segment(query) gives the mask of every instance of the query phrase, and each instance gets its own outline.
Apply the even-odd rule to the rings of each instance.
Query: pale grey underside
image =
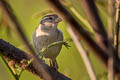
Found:
[[[57,41],[63,41],[63,35],[62,31],[61,31],[56,28],[57,29],[53,29],[45,31],[41,30],[41,26],[39,26],[35,31],[33,34],[33,44],[37,53],[38,54],[43,47],[45,47],[50,44]],[[62,45],[60,44],[56,46],[54,46],[50,48],[44,53],[43,54],[42,56],[46,57],[44,58],[56,59],[56,58],[60,52],[60,51],[62,47]]]

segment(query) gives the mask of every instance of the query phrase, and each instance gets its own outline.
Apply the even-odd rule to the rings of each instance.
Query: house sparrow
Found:
[[[57,24],[63,20],[60,18],[55,14],[50,14],[45,16],[41,19],[41,20],[39,25],[36,29],[33,34],[33,42],[35,49],[37,53],[38,54],[39,54],[41,49],[48,46],[50,44],[54,42],[61,41],[63,41],[63,35],[62,31],[61,31],[56,27],[59,25]],[[57,68],[58,67],[57,65],[56,58],[59,54],[62,47],[62,44],[57,44],[59,45],[53,46],[49,48],[43,53],[40,55],[46,58],[49,58],[50,60],[50,66]]]

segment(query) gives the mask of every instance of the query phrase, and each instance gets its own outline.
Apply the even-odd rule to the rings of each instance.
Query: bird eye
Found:
[[[53,17],[49,17],[50,20],[53,20]]]

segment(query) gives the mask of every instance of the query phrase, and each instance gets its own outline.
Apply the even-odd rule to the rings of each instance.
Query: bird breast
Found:
[[[36,30],[33,35],[33,43],[35,47],[37,52],[39,53],[42,48],[45,47],[54,42],[61,41],[63,40],[63,36],[61,32],[57,29],[46,31],[41,30],[40,25]],[[59,54],[62,47],[61,43],[60,45],[57,45],[50,48],[44,53],[43,54],[44,57],[48,58],[55,59],[58,55]]]

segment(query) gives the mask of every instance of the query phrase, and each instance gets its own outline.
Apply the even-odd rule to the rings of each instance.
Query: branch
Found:
[[[114,11],[115,13],[114,8],[115,10],[114,5],[115,1],[113,0],[108,0],[108,12],[109,18],[108,22],[109,30],[109,34],[108,32],[111,42],[113,42],[112,39],[113,41],[113,37],[114,27],[113,22],[114,24]]]
[[[118,0],[116,0],[116,17],[115,24],[115,28],[114,41],[114,45],[117,52],[118,52],[118,51],[119,45],[118,47],[119,43],[119,26],[120,22],[119,24],[120,18],[120,1]]]
[[[104,30],[104,26],[98,14],[97,9],[93,0],[81,0],[82,4],[87,16],[90,23],[92,27],[95,32],[96,40],[97,38],[96,42],[97,40],[98,45],[100,45],[100,47],[106,51],[107,51],[107,54],[112,57],[114,58],[112,59],[116,59],[119,60],[117,53],[117,52],[114,48],[110,40],[109,39],[109,38],[105,29]]]
[[[95,35],[97,40],[96,40],[102,48],[106,49],[107,46],[107,49],[109,45],[108,44],[108,40],[109,42],[107,32],[105,31],[104,26],[101,20],[100,19],[100,18],[98,14],[97,9],[95,5],[93,0],[81,0],[81,3],[84,9],[86,15],[90,24],[91,24],[91,26],[93,29],[95,33]]]
[[[108,35],[109,33],[110,42],[113,43],[113,38],[114,24],[113,26],[114,20],[114,2],[116,1],[112,0],[108,0],[108,12],[109,16],[108,23],[109,28]],[[108,80],[114,80],[115,79],[114,68],[114,60],[112,56],[110,56],[108,62]],[[118,51],[117,52],[118,54]],[[113,54],[114,54],[114,53],[113,52]],[[115,54],[116,54],[116,53],[115,52]]]
[[[0,39],[0,52],[5,58],[13,61],[17,64],[22,67],[23,66],[25,65],[20,62],[23,60],[30,60],[32,58],[31,55],[28,54],[23,51],[22,51],[19,49],[15,47],[7,42],[3,41],[5,40]],[[42,74],[44,73],[39,74],[38,70],[34,67],[36,65],[32,64],[36,61],[34,59],[29,66],[24,69],[26,70],[33,73],[34,74],[40,77],[41,78],[43,78]],[[38,59],[40,63],[41,64],[42,64],[45,69],[49,72],[52,77],[55,77],[56,73],[56,71],[52,68],[50,67],[42,61],[43,60]],[[59,71],[56,77],[57,77],[57,80],[72,80],[61,73]]]
[[[87,53],[80,43],[78,38],[76,37],[75,32],[72,31],[71,27],[67,27],[69,28],[67,29],[73,40],[82,58],[87,70],[91,80],[97,80],[97,78],[95,74],[94,70],[89,58]]]
[[[24,33],[23,32],[21,24],[19,22],[14,14],[12,9],[10,5],[8,5],[10,4],[5,1],[7,0],[0,0],[0,8],[1,6],[3,13],[4,11],[4,16],[8,18],[10,21],[12,25],[15,29],[20,37],[20,38],[27,48],[31,54],[33,59],[34,59],[34,63],[31,64],[34,64],[35,69],[37,69],[39,75],[42,75],[42,78],[45,80],[52,80],[53,77],[51,76],[50,75],[47,70],[45,70],[44,66],[40,63],[36,56],[35,52],[29,43]]]
[[[106,31],[105,32],[104,26],[98,14],[97,9],[93,0],[81,0],[82,4],[85,9],[84,8],[85,11],[89,21],[91,25],[95,32],[95,35],[97,40],[98,46],[99,44],[101,48],[106,51],[109,56],[109,57],[113,58],[113,66],[115,62],[119,62],[119,58],[117,54],[117,52],[113,46],[110,40],[109,39],[109,38]]]

